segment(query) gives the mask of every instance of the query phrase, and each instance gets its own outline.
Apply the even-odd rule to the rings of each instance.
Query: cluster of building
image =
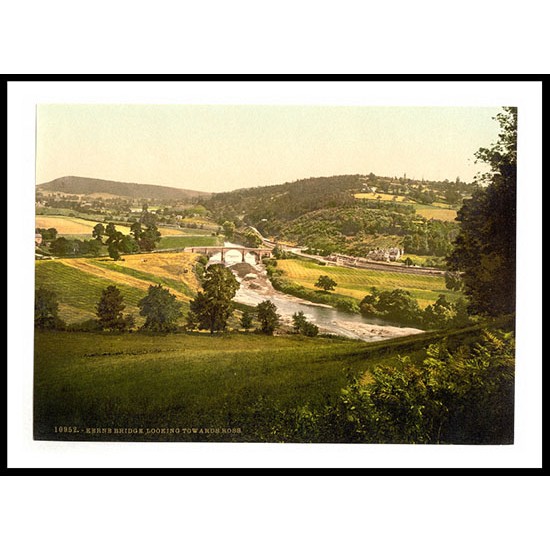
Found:
[[[391,247],[389,248],[378,248],[372,251],[367,254],[367,259],[371,260],[380,261],[397,261],[404,253],[404,249],[396,247]]]
[[[404,253],[404,249],[396,247],[391,247],[389,248],[378,248],[369,252],[365,258],[351,256],[335,253],[326,257],[326,260],[339,264],[356,265],[361,262],[369,260],[380,261],[397,261]]]

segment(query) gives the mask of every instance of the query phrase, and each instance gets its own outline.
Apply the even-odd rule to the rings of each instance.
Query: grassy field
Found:
[[[146,294],[146,284],[138,286],[111,280],[85,271],[64,261],[49,260],[51,261],[37,261],[35,270],[36,282],[36,288],[41,287],[57,292],[60,308],[60,317],[68,323],[80,322],[94,317],[95,307],[100,298],[102,290],[110,284],[116,284],[123,296],[126,306],[125,313],[138,314],[137,302]]]
[[[414,298],[418,300],[420,306],[424,307],[436,301],[440,293],[452,300],[456,299],[458,294],[448,290],[445,286],[444,276],[437,276],[391,272],[335,266],[322,266],[306,260],[290,259],[291,260],[278,260],[277,267],[283,271],[283,276],[309,289],[318,290],[314,285],[320,275],[328,275],[338,283],[334,293],[343,296],[349,296],[360,300],[370,292],[370,288],[374,286],[380,291],[391,290],[399,288],[410,292]]]
[[[421,361],[429,344],[446,337],[450,349],[479,337],[480,327],[421,334],[384,342],[368,343],[335,339],[229,333],[219,336],[181,334],[155,335],[138,333],[110,334],[47,332],[37,331],[35,335],[35,373],[34,402],[35,438],[68,440],[281,441],[280,435],[272,430],[287,410],[304,406],[317,407],[334,404],[351,377],[366,380],[373,365],[390,365],[404,354]],[[141,429],[143,434],[114,433],[114,428]],[[218,433],[204,433],[205,428],[219,429]],[[148,433],[165,428],[173,433]],[[71,427],[72,433],[60,431],[58,427]],[[230,433],[221,433],[223,429],[234,430]]]
[[[169,236],[161,237],[160,241],[157,245],[157,249],[166,249],[183,248],[191,246],[215,246],[221,243],[221,239],[215,236],[207,235],[186,235],[182,236]]]
[[[124,262],[114,262],[110,260],[77,258],[57,260],[36,261],[36,287],[43,287],[57,292],[60,305],[60,317],[70,323],[83,321],[95,317],[95,307],[104,288],[112,283],[122,291],[126,306],[125,313],[133,313],[140,324],[137,303],[146,293],[150,285],[160,283],[169,288],[184,305],[184,311],[199,285],[192,268],[197,256],[189,253],[159,253],[157,254],[141,254],[126,256]]]
[[[360,377],[367,367],[365,359],[370,344],[328,339],[308,339],[300,336],[270,337],[252,334],[230,334],[218,336],[176,334],[161,336],[139,334],[100,334],[39,332],[35,336],[35,397],[36,438],[55,437],[54,426],[76,426],[80,433],[58,438],[79,439],[87,427],[202,428],[240,428],[243,433],[213,436],[171,435],[164,439],[211,439],[233,441],[255,440],[263,422],[269,422],[269,415],[262,419],[258,413],[275,406],[288,407],[305,403],[322,404],[328,399],[338,398],[340,389],[347,384],[346,370]],[[96,437],[100,439],[149,439],[145,434],[141,437]],[[371,344],[373,351],[384,347]]]

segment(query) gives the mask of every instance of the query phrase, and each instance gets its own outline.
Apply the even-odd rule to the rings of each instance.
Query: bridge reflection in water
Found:
[[[258,264],[263,258],[272,256],[272,249],[268,248],[254,248],[235,246],[208,246],[204,247],[188,247],[184,249],[185,252],[189,252],[206,255],[210,260],[215,254],[220,254],[221,260],[222,263],[226,263],[226,256],[228,252],[236,252],[240,254],[243,262],[246,262],[246,255],[250,254],[256,257]]]

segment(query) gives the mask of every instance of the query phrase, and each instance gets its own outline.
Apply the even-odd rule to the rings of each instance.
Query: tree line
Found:
[[[68,239],[64,237],[57,237],[58,233],[57,228],[37,228],[36,232],[41,234],[44,241],[49,242],[49,252],[58,256],[80,256],[85,255],[98,256],[106,245],[109,257],[116,261],[121,260],[121,254],[131,254],[141,252],[148,252],[154,250],[160,240],[161,235],[157,225],[156,215],[148,211],[145,204],[139,221],[135,221],[130,227],[130,235],[125,235],[116,228],[115,224],[111,222],[106,224],[98,223],[93,227],[90,240]]]
[[[227,331],[228,322],[235,309],[233,299],[240,285],[230,269],[215,263],[206,269],[203,276],[202,289],[190,303],[184,326],[185,330],[207,330],[212,334]],[[146,318],[140,330],[155,332],[172,332],[178,330],[179,322],[182,316],[182,305],[174,294],[160,284],[149,286],[147,294],[138,303],[140,316]],[[103,290],[95,310],[97,319],[92,322],[87,322],[79,328],[113,331],[125,331],[133,329],[136,325],[135,317],[130,314],[124,315],[125,306],[123,296],[117,285],[109,285]],[[42,329],[55,329],[59,330],[67,328],[59,316],[59,305],[56,292],[39,286],[35,293],[35,327]],[[253,326],[255,320],[258,324],[258,332],[272,336],[281,323],[276,305],[268,299],[254,307],[254,317],[248,310],[243,313],[240,321],[241,327],[247,331]],[[302,312],[298,312],[293,319],[293,325],[296,333],[312,336],[318,335],[318,328],[307,320]]]

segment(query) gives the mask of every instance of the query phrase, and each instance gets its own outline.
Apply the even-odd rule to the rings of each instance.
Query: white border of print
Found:
[[[81,467],[270,468],[300,467],[313,468],[469,468],[540,467],[542,459],[542,310],[540,300],[542,288],[542,86],[540,82],[517,82],[504,80],[496,82],[387,82],[107,82],[8,82],[8,407],[8,467],[74,468]],[[518,238],[518,259],[516,425],[515,444],[508,446],[320,445],[226,444],[105,443],[37,442],[32,440],[32,432],[33,250],[21,244],[32,241],[34,229],[35,141],[35,105],[39,103],[133,103],[244,104],[410,105],[489,106],[513,105],[519,107]]]

